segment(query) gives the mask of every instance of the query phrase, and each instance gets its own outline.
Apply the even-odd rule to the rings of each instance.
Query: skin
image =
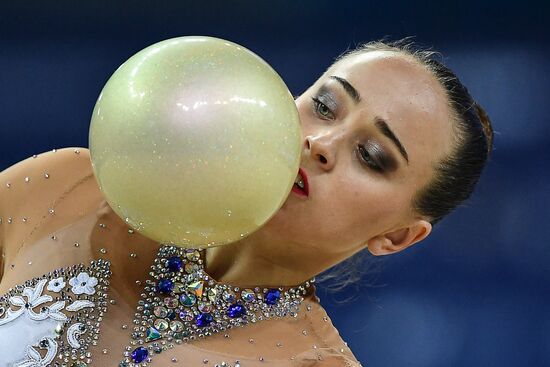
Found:
[[[367,247],[373,255],[385,255],[395,253],[421,241],[429,235],[432,227],[428,220],[414,212],[411,207],[411,200],[416,192],[432,179],[434,164],[449,153],[452,148],[451,114],[444,90],[432,74],[416,61],[405,55],[387,51],[374,51],[346,58],[333,65],[306,91],[296,101],[302,125],[302,138],[303,146],[301,166],[306,172],[309,185],[309,196],[305,198],[291,192],[283,206],[264,226],[245,238],[230,245],[206,249],[206,271],[216,280],[239,286],[292,286],[300,284]],[[408,161],[402,156],[395,144],[375,126],[376,117],[382,117],[407,151]],[[355,88],[361,98],[356,102],[341,84],[344,79]],[[387,157],[384,172],[379,172],[370,165],[382,162],[381,157]],[[365,150],[372,159],[362,157]],[[359,145],[365,146],[364,152],[358,149]],[[313,103],[313,97],[322,103]]]

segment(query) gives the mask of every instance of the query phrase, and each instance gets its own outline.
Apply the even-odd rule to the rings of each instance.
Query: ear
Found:
[[[370,253],[376,256],[392,254],[403,250],[427,237],[430,233],[432,229],[431,223],[422,219],[416,219],[411,225],[376,236],[367,241],[367,246]]]

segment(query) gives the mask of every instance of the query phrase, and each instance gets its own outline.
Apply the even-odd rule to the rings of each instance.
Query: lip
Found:
[[[306,172],[301,168],[299,168],[299,174],[302,176],[304,184],[304,188],[303,190],[298,187],[294,184],[293,183],[292,192],[293,192],[300,196],[304,197],[308,197],[309,195],[309,186]]]

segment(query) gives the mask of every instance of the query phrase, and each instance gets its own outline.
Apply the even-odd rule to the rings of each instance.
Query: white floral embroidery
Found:
[[[58,347],[57,342],[53,339],[48,337],[43,340],[47,345],[47,352],[44,358],[42,358],[39,352],[32,346],[28,346],[27,349],[26,358],[23,360],[15,363],[14,367],[43,367],[48,365],[52,362],[55,357]]]
[[[96,296],[103,300],[106,295],[103,287],[95,288],[103,277],[108,278],[108,263],[100,260],[96,263],[92,262],[92,266],[86,270],[82,264],[59,270],[67,275],[60,276],[59,271],[53,272],[57,278],[45,277],[35,278],[25,283],[30,285],[16,287],[0,297],[0,349],[3,357],[0,357],[0,367],[49,367],[56,357],[62,358],[72,353],[82,359],[89,355],[88,349],[92,338],[97,339],[98,328],[89,322],[95,320],[92,316],[81,314],[80,310],[89,309],[93,313],[96,306]],[[59,327],[65,335],[66,340],[58,345]],[[82,294],[91,295],[77,298],[68,294],[70,289],[76,295]],[[55,298],[48,294],[44,294],[46,287],[49,291],[57,293]],[[89,335],[82,337],[83,333]],[[68,287],[68,282],[72,288]],[[65,288],[66,292],[61,292]]]
[[[43,279],[38,282],[35,288],[25,287],[22,293],[22,296],[14,296],[9,298],[10,304],[20,308],[14,311],[10,307],[7,312],[4,318],[0,319],[0,326],[14,320],[25,313],[33,320],[38,321],[44,320],[50,317],[53,319],[60,321],[64,321],[68,319],[63,313],[59,312],[65,306],[65,301],[59,301],[49,306],[50,307],[45,306],[41,308],[39,313],[35,312],[34,308],[41,305],[46,302],[49,302],[53,300],[50,295],[41,295],[47,279]]]
[[[86,328],[84,324],[82,323],[76,323],[74,324],[68,328],[67,333],[67,340],[73,349],[74,348],[79,348],[82,346],[81,345],[78,339],[78,336],[86,332]]]
[[[85,300],[77,300],[68,306],[66,308],[67,311],[71,311],[75,312],[87,307],[94,307],[95,305],[93,302]]]
[[[90,295],[95,293],[94,287],[97,285],[98,281],[96,277],[91,277],[85,272],[80,272],[77,276],[70,279],[69,283],[72,287],[72,292],[78,295],[84,293]]]
[[[61,277],[59,278],[53,279],[49,281],[47,288],[47,290],[58,293],[62,289],[64,288],[66,284],[63,278]]]

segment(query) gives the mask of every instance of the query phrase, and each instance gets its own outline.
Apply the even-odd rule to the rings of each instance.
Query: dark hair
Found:
[[[454,144],[452,152],[435,164],[433,177],[428,184],[418,190],[412,201],[412,207],[415,212],[427,218],[434,225],[470,197],[490,155],[493,145],[493,131],[489,117],[482,107],[475,101],[456,75],[438,59],[442,56],[437,52],[419,47],[411,41],[411,36],[400,40],[390,42],[382,40],[365,43],[352,50],[345,52],[337,58],[336,62],[349,57],[367,52],[378,51],[391,51],[412,58],[432,72],[445,90],[452,113],[454,136]],[[325,274],[321,280],[340,277],[342,273],[351,274],[350,264],[358,261],[349,259],[338,266],[336,271],[339,275]],[[349,278],[336,288],[342,287],[353,282]]]

